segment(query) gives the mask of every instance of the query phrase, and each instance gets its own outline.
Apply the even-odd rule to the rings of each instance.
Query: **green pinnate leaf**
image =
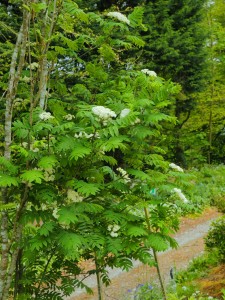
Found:
[[[55,224],[54,222],[46,222],[48,223],[44,223],[40,228],[38,231],[38,233],[42,236],[47,236],[54,230]]]
[[[127,231],[127,235],[132,236],[130,237],[146,236],[148,234],[146,230],[140,227],[136,226],[130,226]]]
[[[169,248],[169,244],[168,240],[161,234],[159,233],[155,233],[151,232],[153,233],[149,233],[147,239],[146,237],[145,245],[150,248],[152,248],[157,251],[164,251],[168,249]]]
[[[38,170],[26,170],[28,171],[24,171],[24,173],[20,175],[20,178],[25,181],[32,183],[33,182],[40,184],[44,178],[42,171]]]
[[[79,159],[80,158],[82,158],[87,155],[91,153],[91,149],[82,145],[78,144],[75,147],[75,148],[72,152],[69,157],[70,160],[75,160],[75,161]]]
[[[77,256],[78,254],[78,248],[80,248],[84,242],[84,239],[79,235],[75,233],[63,231],[59,234],[58,239],[59,244],[62,246],[65,252],[65,253],[69,254],[71,252],[77,251]]]
[[[95,234],[91,234],[88,238],[88,243],[90,247],[95,248],[101,249],[105,244],[106,243],[105,238],[104,236],[100,234],[94,233]]]
[[[1,156],[0,159],[0,165],[6,170],[10,172],[10,174],[15,175],[17,173],[18,167],[12,164],[14,163],[11,162],[3,156]]]
[[[46,169],[51,168],[55,165],[56,165],[58,161],[56,157],[54,155],[50,155],[48,156],[42,157],[38,163],[38,166],[41,168]]]
[[[76,223],[78,221],[78,217],[73,209],[70,208],[72,207],[62,207],[58,212],[59,217],[58,219],[59,223],[65,224],[66,225],[70,225],[72,223]]]
[[[16,203],[9,203],[7,204],[0,204],[0,211],[6,210],[15,209],[17,205]]]
[[[99,184],[89,183],[85,182],[81,180],[77,181],[75,181],[73,185],[75,189],[77,189],[78,192],[85,196],[96,195],[99,191],[100,190],[100,186]]]
[[[75,147],[77,143],[75,138],[73,138],[70,136],[65,136],[61,138],[57,146],[56,147],[58,151],[65,151],[74,149],[74,147]]]
[[[144,12],[144,8],[139,6],[135,7],[132,13],[128,15],[128,18],[133,26],[140,26],[142,24],[142,20]]]
[[[145,43],[142,39],[136,36],[130,35],[126,36],[126,38],[129,39],[127,40],[131,42],[138,47],[144,47]]]
[[[126,136],[122,136],[122,135],[120,136],[114,136],[109,138],[106,142],[101,145],[102,150],[105,151],[109,151],[117,149],[125,150],[127,147],[124,142],[129,140]]]
[[[7,175],[2,173],[1,175],[0,173],[0,187],[7,187],[14,186],[18,186],[19,183],[18,178],[10,176],[11,175]]]

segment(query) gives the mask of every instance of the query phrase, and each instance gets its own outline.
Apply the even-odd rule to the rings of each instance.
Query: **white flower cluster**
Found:
[[[69,201],[70,200],[73,202],[81,202],[83,199],[84,198],[80,196],[79,193],[78,193],[75,191],[71,189],[68,189],[67,193],[67,197]]]
[[[57,207],[53,209],[52,215],[57,219],[59,218],[58,212],[58,208]]]
[[[120,228],[120,226],[118,225],[109,225],[107,229],[108,229],[109,232],[110,230],[110,235],[113,237],[117,237],[119,235],[118,232]]]
[[[107,125],[108,121],[109,121],[113,118],[117,116],[115,112],[111,110],[110,109],[103,106],[96,106],[92,108],[92,112],[102,121],[103,121],[103,125]]]
[[[39,114],[39,118],[44,121],[46,121],[50,119],[53,119],[54,118],[51,114],[50,112],[41,112],[43,113]]]
[[[32,78],[25,76],[19,80],[23,81],[22,82],[28,83],[32,80],[30,79]]]
[[[92,112],[96,115],[101,119],[106,120],[110,118],[116,117],[117,116],[115,112],[111,110],[110,109],[103,106],[96,106],[92,108]]]
[[[115,18],[120,21],[129,25],[130,23],[130,21],[126,16],[119,12],[109,12],[107,15],[107,16]]]
[[[126,171],[123,169],[119,167],[118,169],[117,167],[117,171],[121,174],[123,178],[126,183],[130,182],[131,180],[128,175]]]
[[[88,134],[85,132],[79,132],[79,134],[75,134],[74,137],[77,138],[87,138],[88,139],[93,137],[96,138],[100,138],[99,134],[97,132],[93,134]]]
[[[124,118],[125,117],[130,113],[130,109],[124,108],[126,109],[123,109],[120,113],[120,118]]]
[[[50,168],[48,168],[44,170],[44,177],[45,181],[49,182],[50,181],[54,181],[55,179],[54,171],[55,173],[54,169]]]
[[[182,192],[181,189],[175,188],[171,191],[175,192],[184,203],[188,203],[189,201],[188,200]]]
[[[68,114],[63,117],[64,119],[69,121],[73,119],[74,117],[75,119],[75,116],[71,114]]]
[[[169,166],[173,169],[180,172],[184,172],[183,169],[179,166],[173,163],[170,163]]]
[[[28,69],[34,70],[38,68],[39,66],[40,65],[36,62],[31,63],[28,67]]]
[[[141,72],[150,76],[157,77],[157,76],[156,72],[152,71],[148,69],[142,69]]]

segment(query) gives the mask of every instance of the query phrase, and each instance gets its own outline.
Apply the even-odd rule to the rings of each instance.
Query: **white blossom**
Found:
[[[112,231],[117,232],[119,229],[120,231],[120,226],[116,224],[116,225],[113,226]]]
[[[157,75],[155,71],[152,71],[148,69],[142,69],[141,72],[150,76],[157,77]]]
[[[103,120],[107,120],[117,116],[115,112],[111,110],[110,109],[103,106],[96,106],[92,108],[92,112],[96,115],[101,119]]]
[[[28,69],[34,70],[38,68],[39,66],[40,65],[36,62],[31,63],[28,67]]]
[[[180,172],[183,172],[183,169],[179,166],[173,163],[170,163],[169,166],[173,169]]]
[[[130,109],[126,108],[124,109],[120,112],[120,118],[124,118],[125,117],[130,113]]]
[[[116,169],[118,170],[117,171],[121,174],[123,178],[126,183],[130,182],[131,180],[129,177],[129,176],[125,170],[120,167]]]
[[[110,234],[112,237],[117,237],[118,235],[118,233],[112,231]]]
[[[188,200],[182,192],[181,189],[175,188],[171,191],[175,192],[184,203],[188,203],[189,201]]]
[[[85,138],[89,139],[93,137],[97,138],[101,138],[100,137],[98,133],[92,134],[88,134],[85,132],[79,132],[77,135],[77,132],[74,136],[74,137],[79,139],[80,138]]]
[[[54,170],[52,168],[49,168],[45,169],[44,173],[44,177],[45,181],[50,182],[50,181],[54,181],[55,179],[55,177],[53,173],[54,173]]]
[[[67,194],[67,198],[72,201],[75,202],[81,202],[83,199],[77,192],[71,189],[68,189]]]
[[[27,148],[28,144],[27,142],[22,142],[22,147]]]
[[[31,80],[31,78],[26,76],[25,75],[22,79],[21,77],[21,81],[26,82],[24,83],[29,83]]]
[[[130,21],[126,16],[119,12],[109,12],[107,15],[107,16],[115,18],[120,21],[129,25],[130,23]]]
[[[119,235],[118,231],[120,230],[120,226],[116,224],[115,225],[111,224],[109,226],[108,224],[107,230],[110,231],[110,235],[113,237],[117,237]]]
[[[52,213],[52,214],[57,220],[59,217],[58,212],[58,208],[54,208],[53,212]]]
[[[69,121],[73,119],[74,117],[75,119],[75,116],[71,114],[68,114],[63,117],[64,119]]]
[[[54,118],[51,114],[50,112],[41,112],[43,113],[39,114],[39,117],[40,119],[45,121],[50,119]]]

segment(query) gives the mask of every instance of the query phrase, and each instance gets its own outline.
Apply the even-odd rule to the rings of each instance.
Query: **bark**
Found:
[[[29,25],[30,13],[24,9],[23,16],[23,22],[21,26],[20,30],[18,34],[16,44],[13,53],[11,61],[10,69],[9,82],[6,97],[5,120],[5,142],[4,157],[10,161],[11,156],[11,152],[10,147],[12,140],[12,123],[13,103],[16,96],[18,84],[24,64],[25,60],[27,38],[29,29]],[[1,247],[0,279],[0,300],[7,299],[8,295],[7,293],[5,294],[7,287],[9,288],[11,282],[12,281],[8,282],[8,275],[14,271],[13,268],[14,264],[13,262],[14,258],[13,256],[9,262],[9,250],[12,243],[9,239],[8,232],[8,224],[9,220],[8,215],[6,210],[1,213],[1,231],[0,235],[2,240]],[[7,193],[7,188],[2,189],[2,202],[7,204],[8,200]],[[16,232],[15,236],[19,239],[20,235],[19,232]],[[15,258],[18,256],[15,252]]]
[[[59,9],[61,1],[57,0],[54,0],[52,16],[51,17],[51,21],[49,25],[49,21],[50,18],[49,13],[47,8],[43,22],[41,47],[42,47],[40,55],[41,55],[40,64],[40,75],[39,88],[35,101],[35,105],[36,105],[39,99],[39,106],[43,109],[44,109],[46,105],[47,95],[47,84],[49,77],[49,70],[47,57],[47,53],[50,45],[51,39],[57,19],[59,11]],[[46,1],[43,2],[46,3]],[[58,8],[57,6],[58,3]]]
[[[161,288],[163,295],[163,300],[167,300],[166,292],[162,278],[160,269],[157,255],[156,251],[153,249],[152,248],[153,252],[154,259],[156,263],[156,264],[157,273],[159,280]],[[149,218],[149,213],[147,209],[148,208],[144,208],[144,210],[147,226],[149,233],[151,233],[152,232],[150,223]]]

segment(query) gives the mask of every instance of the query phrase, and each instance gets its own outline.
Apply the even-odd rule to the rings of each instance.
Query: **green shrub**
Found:
[[[222,261],[220,262],[225,262],[225,220],[225,216],[223,216],[221,217],[212,223],[211,229],[209,231],[207,236],[205,240],[206,248],[207,246],[208,251],[216,250],[218,251],[219,259]]]

